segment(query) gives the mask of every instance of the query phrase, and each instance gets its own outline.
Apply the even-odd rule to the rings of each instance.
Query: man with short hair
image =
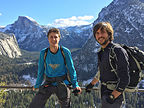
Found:
[[[71,83],[68,80],[67,75],[69,70],[69,74],[72,86],[73,86],[74,90],[77,90],[79,95],[81,93],[81,89],[78,84],[76,72],[74,67],[73,62],[71,55],[71,53],[67,48],[63,47],[62,46],[62,51],[61,48],[59,45],[60,37],[60,33],[59,29],[55,28],[53,28],[49,30],[48,35],[49,47],[47,50],[47,54],[46,52],[46,48],[41,51],[40,54],[38,67],[38,71],[37,80],[35,85],[33,89],[35,90],[35,88],[39,88],[39,90],[38,92],[32,101],[29,108],[44,108],[45,105],[47,100],[52,94],[56,94],[56,95],[58,98],[61,105],[61,108],[70,108],[70,88],[67,86]],[[42,83],[44,79],[44,75],[46,78],[44,84],[42,84]],[[64,57],[65,55],[65,59]],[[45,57],[45,61],[44,59]],[[66,65],[65,63],[66,61]],[[66,66],[67,64],[67,68]]]
[[[96,83],[100,80],[101,84],[101,92],[102,108],[120,108],[124,99],[123,96],[123,92],[128,84],[129,84],[129,68],[128,55],[126,51],[120,46],[115,46],[114,51],[116,55],[115,66],[116,66],[116,70],[113,71],[109,59],[110,61],[110,52],[111,48],[116,44],[112,42],[114,38],[113,35],[113,29],[110,23],[106,22],[101,22],[97,24],[96,24],[93,29],[93,33],[94,37],[99,44],[101,45],[101,48],[99,52],[98,53],[98,71],[96,75],[92,81],[91,82],[91,83],[86,86],[86,92],[90,92],[90,91]]]

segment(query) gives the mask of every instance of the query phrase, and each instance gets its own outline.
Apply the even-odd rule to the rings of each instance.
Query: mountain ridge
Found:
[[[48,47],[49,43],[48,44],[47,34],[48,30],[54,27],[48,26],[39,25],[35,20],[34,20],[26,16],[19,16],[17,20],[12,24],[8,25],[4,28],[0,28],[0,31],[3,32],[7,33],[11,33],[15,34],[17,40],[20,48],[25,50],[32,51],[39,51],[46,47]],[[60,45],[63,45],[69,48],[81,48],[84,43],[86,42],[89,37],[89,32],[90,34],[92,25],[87,25],[83,26],[77,26],[71,27],[59,28],[61,33],[61,36]],[[82,41],[77,41],[80,40]]]
[[[99,22],[105,21],[111,23],[114,30],[114,42],[124,44],[131,46],[136,46],[142,50],[144,51],[144,15],[143,17],[144,11],[144,4],[138,0],[131,0],[127,1],[123,0],[114,0],[114,1],[107,6],[108,7],[103,8],[99,14],[97,19],[94,21],[93,26],[94,26]],[[79,80],[86,80],[92,78],[96,74],[97,70],[97,51],[100,46],[96,41],[94,38],[92,33],[91,32],[91,37],[87,42],[82,48],[80,52],[74,59],[76,69],[77,69]]]

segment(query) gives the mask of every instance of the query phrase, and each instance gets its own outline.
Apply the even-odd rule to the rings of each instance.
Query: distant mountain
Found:
[[[126,44],[130,46],[136,46],[143,50],[144,50],[144,1],[142,0],[112,0],[114,1],[107,6],[108,7],[103,8],[101,12],[99,14],[98,19],[94,21],[93,26],[97,23],[103,21],[107,21],[111,23],[113,27],[114,31],[114,42],[122,43]],[[79,55],[74,58],[75,66],[77,70],[78,74],[80,80],[86,80],[94,76],[97,71],[97,50],[99,47],[99,45],[95,40],[92,33],[91,32],[91,37],[83,47],[80,52]]]
[[[15,34],[17,40],[20,48],[22,49],[29,50],[40,50],[40,46],[41,48],[44,44],[45,46],[49,43],[48,42],[44,40],[47,40],[46,35],[46,33],[40,25],[35,21],[29,18],[30,17],[19,16],[18,20],[16,21],[12,24],[8,25],[0,31],[3,31],[1,32],[11,33]],[[44,41],[46,42],[43,42]]]
[[[19,16],[18,20],[16,21],[12,24],[8,25],[4,28],[0,28],[1,33],[2,32],[11,33],[15,34],[17,40],[20,48],[23,49],[30,51],[39,51],[44,48],[48,46],[48,41],[47,36],[46,36],[49,29],[53,27],[39,25],[36,21],[28,17],[24,16]],[[79,26],[63,28],[60,28],[61,34],[61,39],[60,44],[65,46],[69,48],[81,48],[82,46],[87,40],[91,31],[90,31],[92,26],[91,25],[88,25],[84,26]]]
[[[65,46],[71,49],[74,48],[79,48],[83,47],[83,46],[89,38],[92,31],[92,25],[83,25],[81,26],[76,26],[64,28],[60,28],[62,38],[61,36],[61,39],[60,44]]]
[[[21,56],[21,52],[18,45],[15,37],[14,34],[7,34],[0,32],[0,55],[2,55],[7,56],[11,58],[20,57]]]

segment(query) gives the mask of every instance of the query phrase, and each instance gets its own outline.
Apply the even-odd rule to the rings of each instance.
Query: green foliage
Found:
[[[6,82],[6,84],[11,84],[22,83],[24,84],[25,82],[23,78],[21,77],[24,75],[30,74],[32,77],[36,77],[37,73],[37,66],[38,68],[37,64],[39,55],[39,52],[30,52],[22,50],[22,56],[19,58],[13,58],[15,59],[9,58],[5,56],[0,55],[0,75],[1,79],[0,77],[0,82]],[[25,64],[27,63],[33,63],[31,64]]]
[[[27,90],[23,91],[19,90],[20,91],[9,91],[7,92],[6,101],[1,108],[28,108],[29,105],[32,100],[32,99],[36,93],[37,92],[30,91],[32,90]],[[84,90],[81,95],[75,96],[73,95],[75,94],[71,94],[71,102],[72,108],[100,108],[101,106],[100,101],[99,94],[98,92],[93,90],[91,93],[86,93]],[[126,108],[143,108],[144,106],[144,94],[142,93],[126,93]],[[59,105],[58,98],[54,95],[52,95],[47,101],[45,108],[60,108],[60,103]]]
[[[30,74],[32,77],[36,77],[37,73],[37,64],[33,64],[29,65],[6,65],[1,67],[0,70],[0,75],[1,79],[0,77],[0,82],[6,82],[8,84],[12,84],[16,83],[14,84],[19,83],[24,84],[25,81],[24,80],[22,77],[24,75]]]
[[[6,101],[7,92],[3,89],[0,89],[0,107],[4,106],[3,105]],[[0,86],[4,86],[5,84],[6,83],[2,82],[1,81]]]
[[[126,108],[143,108],[144,104],[144,93],[138,93],[136,92],[132,93],[128,93],[128,92],[125,94],[126,98]]]

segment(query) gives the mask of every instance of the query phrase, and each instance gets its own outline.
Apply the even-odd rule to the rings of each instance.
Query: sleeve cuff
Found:
[[[72,84],[73,88],[79,87],[78,82],[74,83],[76,84]]]

